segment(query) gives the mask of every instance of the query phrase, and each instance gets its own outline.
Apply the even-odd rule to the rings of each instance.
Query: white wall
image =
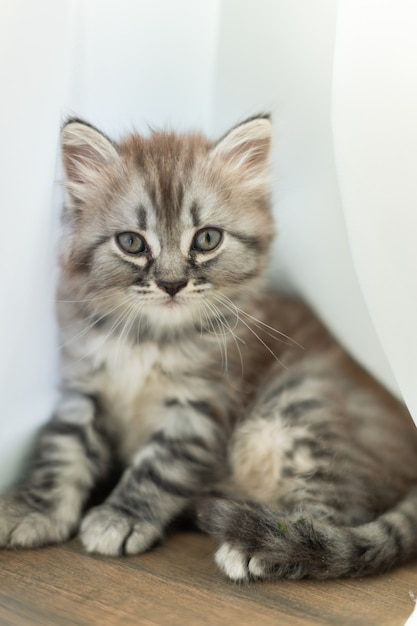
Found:
[[[78,0],[72,19],[72,40],[70,44],[70,66],[68,71],[71,81],[66,108],[87,119],[110,134],[130,131],[133,127],[147,132],[147,125],[208,129],[211,106],[212,81],[220,0],[176,0],[172,2],[168,0],[90,0],[86,2]]]
[[[63,84],[61,68],[65,61],[65,50],[61,41],[66,24],[65,13],[56,2],[33,3],[17,0],[0,6],[0,71],[2,96],[0,121],[1,223],[0,268],[1,293],[0,330],[0,483],[4,483],[13,472],[30,432],[49,413],[53,400],[56,363],[53,307],[55,239],[55,221],[53,213],[55,168]],[[44,24],[50,25],[46,34]]]

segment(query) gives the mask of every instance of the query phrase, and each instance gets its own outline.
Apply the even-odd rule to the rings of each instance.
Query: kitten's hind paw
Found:
[[[267,580],[270,576],[270,569],[267,562],[255,556],[251,556],[242,548],[234,546],[228,543],[223,543],[216,552],[215,557],[215,562],[223,573],[231,580],[235,582],[244,582],[250,580]]]
[[[119,510],[113,505],[106,503],[92,509],[85,517],[81,525],[80,536],[81,541],[88,552],[94,552],[110,556],[132,555],[144,552],[151,548],[161,537],[161,529],[153,524],[135,518]]]
[[[56,543],[60,543],[68,539],[74,529],[74,524],[64,517],[58,516],[47,511],[43,512],[31,507],[15,494],[0,495],[0,548],[33,548]]]
[[[235,582],[243,582],[253,579],[263,579],[268,578],[269,570],[264,561],[250,553],[244,546],[243,542],[236,541],[236,525],[240,525],[242,520],[240,516],[243,510],[246,515],[253,512],[252,507],[246,503],[238,503],[220,498],[207,498],[201,500],[197,506],[197,517],[200,528],[223,541],[215,555],[215,562],[223,573],[231,580]]]
[[[255,555],[250,555],[248,551],[241,547],[234,546],[229,543],[223,543],[216,552],[215,557],[215,561],[219,568],[228,578],[234,582],[259,581],[271,580],[277,578],[300,579],[303,575],[303,570],[300,564],[284,565],[272,562]]]
[[[217,551],[214,558],[216,563],[222,572],[231,580],[237,582],[243,582],[249,580],[248,557],[242,549],[235,547],[228,543],[223,543]]]
[[[197,503],[197,518],[199,527],[220,541],[220,547],[216,553],[215,560],[222,572],[232,581],[261,580],[269,580],[277,578],[291,578],[298,579],[304,577],[306,573],[303,565],[299,561],[299,544],[312,542],[309,524],[302,524],[303,533],[300,540],[297,531],[297,522],[293,523],[285,517],[258,503],[234,501],[220,498],[206,498]]]

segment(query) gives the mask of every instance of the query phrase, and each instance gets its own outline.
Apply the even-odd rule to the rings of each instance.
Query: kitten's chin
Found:
[[[184,329],[188,327],[195,327],[196,319],[200,319],[193,307],[186,306],[174,300],[173,300],[160,305],[147,307],[146,314],[150,327],[157,330]]]

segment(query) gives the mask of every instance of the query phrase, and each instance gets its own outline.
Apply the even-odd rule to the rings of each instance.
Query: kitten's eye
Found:
[[[136,255],[144,252],[148,249],[145,241],[143,237],[133,232],[124,232],[116,235],[116,240],[120,248],[125,252]]]
[[[193,249],[202,252],[206,252],[211,251],[218,247],[222,240],[223,236],[222,231],[218,229],[214,228],[207,228],[201,230],[197,232],[194,238],[192,246]]]

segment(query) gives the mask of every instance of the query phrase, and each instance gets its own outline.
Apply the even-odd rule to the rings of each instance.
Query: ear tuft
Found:
[[[83,201],[89,194],[90,189],[98,180],[106,167],[116,165],[119,161],[119,155],[112,142],[102,133],[92,126],[78,119],[68,121],[63,128],[61,137],[62,155],[64,169],[66,176],[66,186],[69,193],[75,201]]]
[[[225,161],[231,169],[244,175],[247,183],[253,186],[263,185],[267,182],[269,166],[269,160],[272,138],[272,126],[269,115],[261,115],[246,120],[232,129],[222,138],[216,144],[213,149],[213,156]]]

